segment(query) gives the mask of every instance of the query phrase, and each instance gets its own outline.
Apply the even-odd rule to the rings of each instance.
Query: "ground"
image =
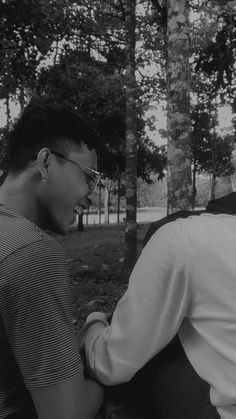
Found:
[[[75,326],[79,329],[90,312],[95,311],[112,312],[117,302],[127,287],[127,283],[122,274],[124,254],[124,236],[125,224],[109,224],[111,225],[91,226],[86,226],[84,232],[74,231],[65,236],[59,236],[57,238],[64,250],[70,270],[72,293],[74,322]],[[149,225],[148,223],[138,224],[138,244],[140,253],[142,245],[142,241]]]

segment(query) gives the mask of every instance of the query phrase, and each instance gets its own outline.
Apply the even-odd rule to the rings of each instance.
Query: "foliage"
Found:
[[[219,29],[214,38],[205,48],[200,51],[196,63],[195,72],[198,73],[201,71],[211,80],[210,98],[216,97],[221,92],[221,99],[223,104],[226,97],[232,98],[235,94],[235,75],[236,45],[235,41],[236,37],[236,15],[229,15],[223,12],[219,18]]]
[[[23,0],[21,1],[13,0],[9,2],[1,1],[0,6],[1,59],[0,80],[1,85],[0,96],[4,98],[10,95],[16,96],[22,88],[27,89],[34,85],[40,63],[44,60],[52,49],[53,42],[57,42],[61,39],[66,36],[70,24],[72,19],[68,14],[64,13],[63,0],[58,1],[52,0],[48,2],[45,0],[35,1]]]
[[[233,139],[231,135],[222,136],[216,133],[212,124],[212,117],[208,109],[204,107],[204,103],[196,106],[191,115],[193,123],[192,124],[192,160],[197,172],[204,173],[214,173],[215,177],[232,174],[234,170],[231,160],[233,145]]]
[[[37,93],[53,99],[55,102],[64,103],[69,107],[79,112],[90,125],[100,139],[100,145],[99,166],[103,173],[109,177],[117,178],[125,169],[125,101],[124,76],[116,71],[113,66],[108,63],[99,61],[92,57],[87,52],[73,51],[67,51],[65,56],[61,57],[60,62],[52,67],[42,70],[37,83]],[[161,148],[160,149],[147,139],[143,139],[144,127],[144,123],[140,116],[137,120],[138,135],[140,139],[139,145],[138,162],[138,175],[148,181],[150,176],[150,170],[157,171],[162,178],[165,164],[165,156]]]
[[[35,91],[53,98],[57,101],[66,103],[75,110],[79,110],[100,136],[103,149],[100,158],[100,165],[105,173],[115,179],[124,171],[125,165],[125,38],[126,5],[124,1],[94,0],[91,4],[90,0],[21,0],[0,0],[1,63],[0,68],[0,98],[7,99],[14,97],[24,103],[27,93],[30,97]],[[220,0],[192,0],[189,7],[199,15],[192,25],[192,90],[205,103],[220,93],[223,101],[229,101],[233,104],[235,69],[235,16],[232,6],[232,2]],[[166,87],[165,73],[166,63],[166,38],[167,6],[166,1],[150,0],[139,0],[137,10],[137,46],[136,55],[138,87],[136,93],[138,112],[137,124],[138,128],[138,175],[150,183],[150,172],[155,171],[163,176],[166,156],[164,150],[156,147],[145,136],[144,112],[149,109],[151,100],[165,97]]]

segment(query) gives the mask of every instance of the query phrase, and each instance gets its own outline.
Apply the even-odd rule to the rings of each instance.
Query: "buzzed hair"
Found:
[[[80,147],[85,143],[90,150],[96,148],[98,140],[95,134],[85,122],[81,116],[65,107],[47,103],[34,99],[25,109],[15,124],[9,135],[8,142],[9,147],[8,158],[8,163],[9,171],[16,173],[23,171],[28,166],[29,162],[35,158],[40,149],[47,147],[52,150],[56,150],[65,154],[74,146]]]

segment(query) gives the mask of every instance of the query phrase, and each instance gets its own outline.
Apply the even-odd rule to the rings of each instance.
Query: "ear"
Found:
[[[40,173],[41,179],[43,182],[47,181],[48,177],[48,169],[50,162],[51,157],[51,153],[49,149],[48,148],[44,148],[40,150],[37,157],[37,165],[39,173]]]

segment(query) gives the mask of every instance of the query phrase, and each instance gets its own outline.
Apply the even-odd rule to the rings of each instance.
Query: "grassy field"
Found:
[[[112,312],[117,302],[127,287],[127,283],[122,276],[122,272],[124,253],[124,224],[111,224],[113,225],[87,226],[83,232],[74,231],[63,237],[61,236],[57,238],[65,252],[70,271],[73,303],[74,322],[77,327],[80,328],[88,314],[93,311]],[[138,235],[139,252],[141,251],[142,241],[149,225],[149,223],[139,224]]]

